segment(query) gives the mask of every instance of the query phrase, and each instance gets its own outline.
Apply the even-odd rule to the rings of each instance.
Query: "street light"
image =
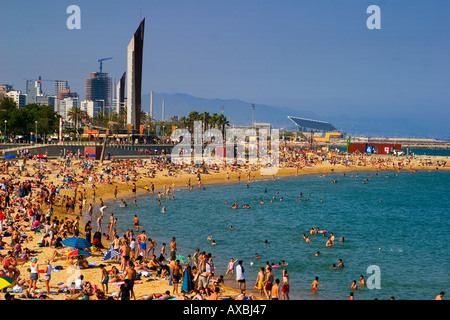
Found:
[[[254,127],[254,117],[255,105],[253,104],[251,104],[252,114],[252,127]]]
[[[36,139],[36,144],[37,142],[37,125],[38,121],[36,119],[35,124],[35,129],[36,127],[35,131]]]
[[[6,132],[7,126],[7,120],[4,120],[5,126],[5,143],[6,145],[7,136]]]

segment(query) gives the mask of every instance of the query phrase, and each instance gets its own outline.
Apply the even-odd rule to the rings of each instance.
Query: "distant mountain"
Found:
[[[187,116],[189,112],[193,111],[215,113],[220,114],[223,106],[224,114],[232,125],[251,125],[252,119],[252,113],[251,102],[247,102],[235,99],[208,99],[196,97],[188,94],[178,93],[174,94],[162,93],[157,93],[153,92],[153,117],[157,120],[161,120],[162,112],[162,102],[164,99],[165,113],[165,119],[169,121],[171,117],[176,116],[180,117]],[[284,107],[271,106],[255,103],[254,118],[255,122],[260,122],[271,123],[274,128],[294,128],[293,124],[287,117],[287,115],[317,119],[317,115],[309,111],[302,111]],[[149,113],[150,101],[150,94],[146,94],[142,96],[142,107],[145,112]]]
[[[272,106],[255,103],[254,118],[256,122],[271,123],[273,128],[292,130],[296,130],[296,126],[286,116],[293,116],[330,122],[343,133],[354,136],[385,137],[401,137],[432,138],[450,140],[450,135],[447,130],[430,125],[421,124],[419,120],[413,120],[405,118],[372,117],[364,114],[360,116],[343,114],[336,116],[329,115],[325,116],[317,114],[308,110],[299,110],[287,107]],[[252,113],[251,102],[234,99],[209,99],[197,97],[183,93],[170,94],[153,92],[153,118],[161,121],[162,109],[162,103],[164,99],[165,111],[165,119],[169,121],[172,116],[187,116],[190,111],[215,113],[220,114],[223,106],[224,114],[232,125],[251,125],[252,119]],[[145,112],[149,113],[150,101],[150,93],[142,95],[142,107]]]

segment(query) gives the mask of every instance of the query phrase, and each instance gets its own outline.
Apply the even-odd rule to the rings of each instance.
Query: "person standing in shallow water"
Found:
[[[311,285],[311,287],[313,291],[317,291],[318,290],[318,286],[323,286],[318,282],[319,278],[320,277],[316,276]]]

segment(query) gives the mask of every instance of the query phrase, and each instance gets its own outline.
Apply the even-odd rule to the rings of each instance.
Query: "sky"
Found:
[[[143,92],[185,93],[204,98],[238,99],[266,105],[284,106],[302,110],[310,110],[321,116],[343,114],[379,117],[404,117],[443,131],[450,136],[447,123],[450,119],[450,3],[445,0],[425,1],[387,0],[383,1],[347,0],[291,0],[270,1],[266,0],[165,0],[127,1],[121,0],[21,1],[3,0],[0,12],[0,83],[13,84],[15,89],[25,91],[25,78],[35,78],[68,80],[71,89],[84,97],[84,81],[91,72],[99,70],[98,58],[114,57],[103,63],[103,70],[118,81],[126,68],[126,48],[141,19],[146,18],[144,46]],[[66,11],[69,5],[77,5],[81,11],[81,29],[68,29],[66,23],[70,15]],[[372,14],[365,11],[371,4],[380,7],[381,29],[370,30],[365,23]],[[52,82],[44,82],[44,90],[53,94]]]

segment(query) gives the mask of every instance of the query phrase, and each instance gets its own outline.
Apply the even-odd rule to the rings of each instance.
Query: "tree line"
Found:
[[[59,129],[59,120],[61,116],[55,112],[53,106],[33,104],[27,104],[22,108],[18,108],[14,100],[6,96],[0,103],[0,127],[2,134],[2,139],[13,139],[18,136],[23,136],[28,140],[31,132],[36,133],[36,127],[39,136],[44,137],[57,133]]]
[[[54,111],[54,107],[50,105],[28,104],[19,109],[13,99],[6,97],[0,103],[0,129],[3,139],[8,138],[14,138],[18,136],[24,136],[28,140],[31,132],[37,131],[39,137],[44,139],[50,135],[58,135],[61,115]],[[148,117],[146,113],[141,111],[141,125],[144,125],[145,133],[156,134],[158,125],[160,127],[159,134],[170,135],[173,127],[182,128],[186,128],[193,133],[194,121],[201,121],[203,124],[203,130],[210,128],[217,128],[223,132],[230,124],[225,115],[215,113],[192,111],[186,116],[179,117],[172,117],[167,121],[153,121]],[[83,133],[85,127],[90,124],[94,127],[106,128],[110,122],[120,125],[113,126],[113,132],[117,132],[121,130],[127,129],[126,118],[126,107],[121,109],[119,113],[113,112],[100,112],[95,117],[91,117],[78,106],[69,109],[65,121],[70,120],[70,125],[64,124],[64,133],[70,133],[79,134]],[[160,129],[164,126],[164,132]]]

